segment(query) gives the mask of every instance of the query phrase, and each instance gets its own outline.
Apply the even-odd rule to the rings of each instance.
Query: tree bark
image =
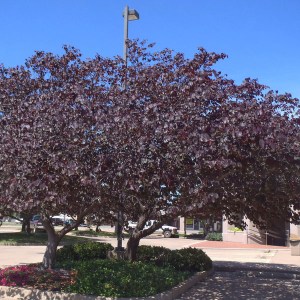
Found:
[[[141,215],[138,220],[136,228],[133,230],[127,243],[127,244],[125,252],[125,257],[130,261],[135,261],[137,258],[137,252],[139,244],[141,238],[145,237],[151,234],[156,230],[161,227],[162,223],[163,222],[158,222],[150,227],[146,229],[144,229],[145,223],[146,225],[147,218],[145,215]]]
[[[46,229],[48,237],[48,240],[46,250],[44,254],[43,260],[42,263],[44,268],[47,269],[51,269],[55,268],[57,247],[61,239],[61,237],[55,233],[55,231],[50,222],[44,222],[44,224],[43,224]]]
[[[20,231],[25,232],[27,232],[29,234],[31,233],[30,224],[30,217],[23,217],[22,226],[22,230]]]
[[[137,251],[141,237],[141,234],[134,232],[133,232],[130,237],[127,243],[126,249],[125,252],[125,257],[130,261],[135,261],[137,258]]]
[[[96,206],[96,204],[95,204],[89,207],[85,210],[78,216],[78,220],[74,224],[69,226],[64,226],[57,234],[55,231],[50,219],[49,218],[45,218],[41,221],[47,232],[48,238],[48,240],[46,250],[44,254],[43,260],[42,264],[45,269],[50,269],[55,268],[57,247],[64,236],[73,229],[79,225],[80,221],[82,221],[84,217],[93,211],[93,210]]]

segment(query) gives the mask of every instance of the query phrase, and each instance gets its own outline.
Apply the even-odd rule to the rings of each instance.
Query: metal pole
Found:
[[[127,48],[128,32],[128,17],[129,9],[127,5],[126,6],[123,13],[124,21],[124,39],[123,58],[125,62],[125,63],[127,67]]]
[[[123,10],[124,24],[124,31],[123,50],[123,57],[125,64],[126,68],[127,66],[127,49],[128,29],[128,17],[129,9],[127,5],[126,4],[124,11]],[[121,209],[118,211],[117,218],[116,230],[117,236],[117,246],[116,250],[119,251],[123,251],[124,249],[122,245],[122,238],[123,212]],[[124,80],[123,88],[125,91],[126,87],[126,77]],[[123,198],[122,196],[122,200],[123,202]]]
[[[125,65],[125,76],[123,85],[123,89],[126,90],[126,84],[127,86],[126,79],[127,57],[127,52],[128,44],[127,46],[128,34],[128,21],[131,20],[137,20],[139,19],[139,15],[137,11],[135,10],[129,10],[129,8],[127,4],[123,12],[124,22],[124,37],[123,44],[124,42],[123,48],[124,46],[123,53],[123,57]],[[122,208],[120,208],[117,215],[116,234],[117,232],[117,246],[116,251],[121,252],[125,250],[122,246],[122,234],[124,219]],[[123,205],[123,203],[125,198],[122,192],[121,199]]]

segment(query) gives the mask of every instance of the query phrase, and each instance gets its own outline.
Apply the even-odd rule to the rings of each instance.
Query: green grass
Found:
[[[97,232],[93,230],[87,230],[85,231],[80,230],[76,231],[72,231],[71,234],[73,235],[80,236],[84,236],[91,237],[89,236],[95,237],[100,236],[113,237],[117,237],[116,233],[115,232],[111,232],[101,231]],[[129,234],[127,233],[123,233],[124,238],[125,237],[129,237]]]
[[[43,232],[39,233],[31,234],[27,235],[29,234],[22,232],[1,232],[0,235],[0,245],[46,245],[47,241],[47,234]],[[72,244],[77,243],[84,242],[87,240],[84,238],[82,238],[74,236],[66,235],[62,240],[60,244],[61,245]]]

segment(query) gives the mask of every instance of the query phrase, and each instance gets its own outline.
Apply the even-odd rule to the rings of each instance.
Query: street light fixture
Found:
[[[123,58],[125,62],[125,66],[127,67],[127,51],[128,45],[127,47],[128,33],[128,22],[131,21],[138,20],[139,18],[139,14],[136,10],[132,9],[130,9],[126,4],[126,6],[123,12],[124,22],[124,39],[123,44],[124,42]],[[122,230],[124,220],[123,219],[123,214],[122,210],[119,210],[117,218],[117,231],[116,229],[117,237],[117,248],[114,250],[117,252],[117,256],[121,257],[124,250],[122,246]],[[124,91],[126,88],[126,79],[125,77],[124,84]]]
[[[128,22],[131,21],[138,20],[139,18],[139,14],[136,10],[132,9],[128,9],[130,8],[127,6],[126,6],[123,12],[124,22],[124,49],[123,56],[126,66],[127,64],[127,49],[128,31]]]

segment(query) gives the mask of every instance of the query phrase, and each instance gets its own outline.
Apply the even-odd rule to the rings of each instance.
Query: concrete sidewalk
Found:
[[[300,267],[300,256],[292,256],[290,247],[275,246],[267,245],[245,244],[230,242],[202,241],[198,241],[200,242],[193,244],[193,247],[199,248],[206,252],[213,260],[218,261],[233,261],[242,262],[259,263],[278,264],[291,265],[295,267]]]

